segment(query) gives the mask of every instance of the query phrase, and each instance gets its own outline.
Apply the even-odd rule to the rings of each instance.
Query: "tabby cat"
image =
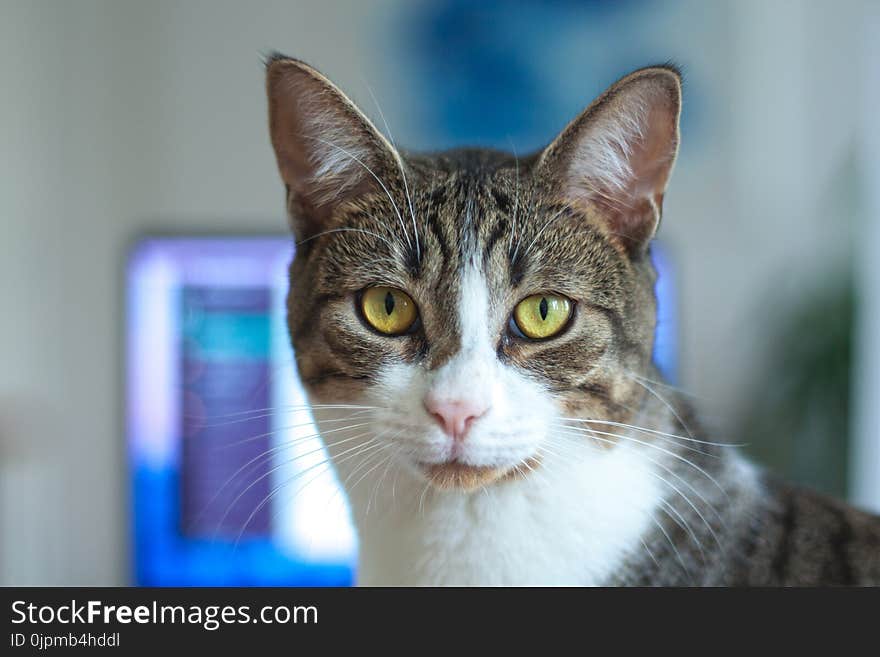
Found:
[[[288,322],[298,370],[318,426],[349,499],[360,542],[359,584],[369,585],[771,585],[880,584],[880,520],[819,495],[781,483],[706,436],[687,401],[663,383],[651,360],[655,325],[654,271],[649,252],[678,148],[682,81],[674,66],[656,66],[635,71],[610,87],[541,151],[526,157],[479,148],[420,155],[401,151],[326,77],[302,62],[276,54],[267,63],[269,126],[297,246],[290,272]]]

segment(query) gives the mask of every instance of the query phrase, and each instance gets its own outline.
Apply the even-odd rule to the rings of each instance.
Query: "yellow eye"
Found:
[[[515,307],[513,317],[517,328],[526,336],[533,339],[542,339],[552,337],[561,331],[567,324],[571,315],[572,304],[570,300],[561,296],[549,294],[539,294],[530,296],[523,300]]]
[[[408,295],[400,290],[388,287],[373,287],[365,290],[362,295],[361,302],[361,309],[364,317],[371,326],[380,332],[389,335],[400,335],[406,333],[412,326],[417,318],[418,313],[414,302]]]

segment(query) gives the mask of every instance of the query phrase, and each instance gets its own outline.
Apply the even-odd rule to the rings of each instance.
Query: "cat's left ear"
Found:
[[[615,83],[580,115],[541,153],[539,164],[566,204],[596,209],[611,236],[632,257],[643,255],[659,224],[665,190],[676,158],[679,141],[679,120],[681,105],[681,77],[676,69],[663,66],[638,70]]]

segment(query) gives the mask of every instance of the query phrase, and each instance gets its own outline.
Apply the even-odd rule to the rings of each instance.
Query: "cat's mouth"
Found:
[[[501,481],[525,476],[538,465],[537,459],[529,459],[521,464],[525,467],[513,466],[509,467],[497,466],[478,466],[465,463],[457,459],[437,463],[419,463],[420,468],[432,486],[442,490],[456,490],[473,491]]]

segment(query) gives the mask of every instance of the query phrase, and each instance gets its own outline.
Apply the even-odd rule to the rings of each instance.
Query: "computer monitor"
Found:
[[[141,585],[345,585],[351,583],[357,547],[346,504],[305,405],[305,397],[295,375],[285,320],[286,271],[293,252],[290,237],[157,237],[139,241],[129,257],[127,278],[127,425],[131,475],[134,581]]]

